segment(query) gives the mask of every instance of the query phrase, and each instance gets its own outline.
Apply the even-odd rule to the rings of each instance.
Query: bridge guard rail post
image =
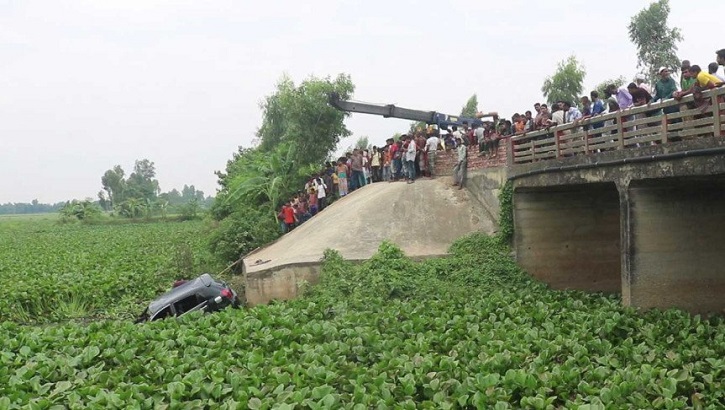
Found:
[[[663,114],[662,117],[661,129],[662,135],[661,143],[664,144],[668,142],[668,118],[667,114]]]
[[[534,162],[536,159],[536,143],[536,139],[534,138],[529,141],[531,145],[531,162]]]
[[[555,144],[556,148],[556,157],[557,159],[561,158],[560,138],[560,136],[564,133],[561,131],[555,130],[557,131],[554,131]]]
[[[622,111],[617,111],[616,117],[618,134],[619,148],[617,148],[621,150],[624,149],[624,130],[621,112]]]
[[[721,87],[719,92],[713,92],[711,98],[712,98],[713,114],[714,136],[725,136],[725,132],[722,128],[721,114],[724,112],[720,108],[720,101],[725,99],[725,93],[722,92],[725,88]]]
[[[590,153],[589,148],[589,130],[588,126],[584,126],[584,144],[585,154],[589,154]]]
[[[507,162],[509,166],[513,165],[514,161],[514,154],[515,144],[513,136],[508,139]]]

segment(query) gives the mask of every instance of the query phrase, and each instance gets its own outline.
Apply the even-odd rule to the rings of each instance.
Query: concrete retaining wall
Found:
[[[499,149],[496,157],[488,158],[478,153],[478,147],[469,147],[467,155],[467,161],[469,173],[473,170],[478,170],[486,168],[500,167],[505,168],[507,160],[506,155],[506,140],[502,140],[499,145]],[[449,176],[453,174],[453,169],[457,161],[457,155],[455,150],[442,150],[436,152],[436,161],[435,170],[436,176]]]
[[[488,213],[490,218],[498,225],[500,216],[500,208],[499,195],[507,180],[507,167],[494,167],[470,171],[466,187],[476,200],[482,204]]]
[[[254,306],[260,304],[265,304],[272,300],[287,300],[295,298],[299,295],[304,284],[314,285],[319,282],[320,268],[320,262],[316,263],[305,263],[293,264],[282,266],[265,271],[261,271],[250,274],[245,273],[245,288],[246,302],[248,306]]]

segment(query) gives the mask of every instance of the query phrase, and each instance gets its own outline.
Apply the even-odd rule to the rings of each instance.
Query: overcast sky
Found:
[[[0,202],[50,202],[95,196],[101,188],[100,175],[117,163],[130,173],[135,159],[153,160],[163,192],[189,183],[211,195],[217,190],[215,170],[222,170],[239,145],[249,146],[261,121],[259,103],[285,72],[297,82],[310,75],[323,76],[349,73],[356,87],[354,99],[457,114],[469,96],[478,93],[480,110],[510,114],[531,109],[534,102],[542,100],[540,89],[543,79],[554,72],[557,62],[574,53],[587,70],[585,84],[587,91],[601,81],[623,75],[630,79],[637,73],[635,49],[628,39],[626,27],[632,15],[650,3],[646,0],[578,1],[428,1],[396,0],[264,1],[48,0],[0,0]],[[684,38],[679,55],[703,66],[714,60],[714,50],[725,47],[722,22],[725,6],[724,0],[672,0],[671,25],[682,28]],[[409,122],[357,114],[346,121],[354,136],[340,144],[351,145],[358,136],[367,135],[373,144],[408,128]]]

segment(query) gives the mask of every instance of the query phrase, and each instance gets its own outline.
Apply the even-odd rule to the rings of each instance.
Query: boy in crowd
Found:
[[[338,180],[338,185],[339,193],[340,197],[345,197],[348,193],[348,169],[346,164],[341,160],[337,163],[336,173]]]

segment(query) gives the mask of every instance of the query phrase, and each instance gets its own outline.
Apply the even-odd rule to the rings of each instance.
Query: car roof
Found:
[[[196,293],[201,289],[209,287],[214,283],[217,283],[210,275],[205,273],[198,277],[174,288],[168,292],[160,296],[150,303],[148,310],[150,315],[153,315],[165,307]]]

